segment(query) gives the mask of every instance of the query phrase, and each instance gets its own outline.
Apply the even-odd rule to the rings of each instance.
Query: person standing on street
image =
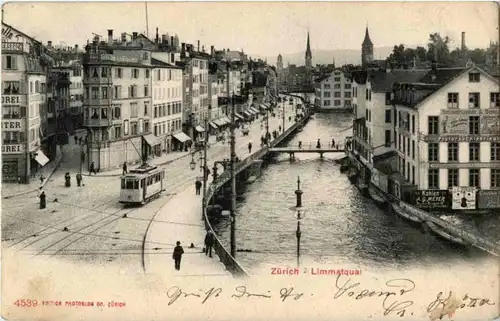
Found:
[[[196,180],[195,184],[196,194],[196,195],[200,195],[201,188],[202,186],[202,182],[200,180]]]
[[[95,165],[94,161],[93,161],[90,166],[89,171],[89,176],[93,173],[96,175],[97,174],[95,169]]]
[[[316,148],[319,148],[317,149],[321,148],[321,146],[320,139],[317,140]]]
[[[40,202],[40,209],[45,209],[46,207],[46,196],[44,192],[45,191],[41,191],[40,196],[39,194]]]
[[[252,144],[250,141],[248,144],[248,149],[250,155],[251,153],[252,148]]]
[[[75,135],[74,136],[75,146],[78,142],[78,137],[79,136]]]
[[[124,175],[128,173],[127,168],[127,164],[125,161],[123,164],[123,168],[122,175]]]
[[[206,235],[204,243],[205,243],[205,254],[212,258],[212,250],[215,240],[214,236],[211,230],[209,230]]]
[[[77,186],[80,187],[81,185],[82,180],[82,176],[79,172],[76,176]]]
[[[332,140],[332,146],[330,147],[335,148],[335,141],[333,137]]]
[[[176,243],[176,247],[174,248],[172,257],[174,261],[174,265],[176,270],[180,270],[180,265],[182,257],[182,256],[184,253],[184,251],[181,245],[180,246],[180,241],[177,241]]]

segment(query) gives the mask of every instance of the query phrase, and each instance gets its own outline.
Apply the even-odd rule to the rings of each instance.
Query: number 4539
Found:
[[[15,301],[14,305],[18,307],[36,307],[38,304],[37,300],[25,299],[19,299]]]

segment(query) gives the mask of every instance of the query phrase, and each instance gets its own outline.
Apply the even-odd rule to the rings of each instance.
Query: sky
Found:
[[[430,33],[437,32],[452,38],[452,48],[460,46],[460,33],[466,31],[466,44],[468,48],[487,47],[490,41],[498,41],[498,6],[489,2],[307,2],[147,2],[150,39],[155,36],[157,26],[161,37],[162,33],[178,34],[181,42],[196,44],[197,39],[209,51],[212,44],[216,48],[243,49],[248,55],[274,56],[280,53],[295,53],[305,51],[307,30],[311,34],[311,50],[359,49],[368,24],[371,39],[375,47],[390,46],[401,43],[412,45],[426,44]],[[81,47],[96,33],[106,38],[108,29],[114,29],[114,34],[117,39],[122,31],[130,34],[134,31],[146,33],[146,2],[45,2],[11,2],[3,5],[4,22],[45,43],[51,39],[55,45],[63,42],[70,46],[77,44]]]

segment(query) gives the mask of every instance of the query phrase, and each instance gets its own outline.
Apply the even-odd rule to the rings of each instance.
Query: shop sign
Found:
[[[2,129],[5,130],[16,130],[14,129],[22,130],[22,123],[25,121],[17,120],[3,120],[2,123]]]
[[[473,168],[491,168],[495,166],[498,166],[498,163],[488,162],[478,162],[456,163],[436,163],[433,162],[429,163],[429,168],[435,169],[436,168],[464,168],[468,169]]]
[[[498,116],[484,116],[481,118],[480,125],[481,123],[480,131],[481,135],[492,135],[496,137],[500,137],[500,117]]]
[[[452,209],[459,210],[465,210],[476,209],[476,201],[477,187],[452,187]]]
[[[448,201],[449,190],[416,190],[415,193],[415,204],[418,208],[425,209],[443,209],[448,208]]]
[[[2,95],[1,97],[1,101],[2,105],[9,105],[13,106],[20,105],[22,96],[20,95]]]
[[[469,115],[441,115],[441,135],[468,135],[469,127]]]
[[[23,43],[17,42],[2,42],[2,52],[23,52]]]
[[[441,115],[455,116],[459,115],[470,116],[493,115],[500,115],[500,109],[491,108],[487,109],[472,108],[470,109],[447,109],[441,110]]]
[[[442,142],[500,142],[500,136],[497,136],[490,134],[492,136],[473,136],[466,134],[462,135],[464,136],[443,136],[439,137],[439,141]],[[429,141],[428,137],[424,140]]]
[[[478,202],[478,208],[481,209],[485,209],[500,208],[500,190],[479,190],[477,194]]]
[[[3,144],[2,147],[2,154],[16,154],[24,152],[25,146],[24,144]]]

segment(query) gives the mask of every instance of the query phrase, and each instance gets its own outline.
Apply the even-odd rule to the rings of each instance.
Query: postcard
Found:
[[[497,320],[500,316],[500,119],[498,3],[480,2],[9,2],[2,6],[2,68],[1,317],[6,320],[405,320]]]

